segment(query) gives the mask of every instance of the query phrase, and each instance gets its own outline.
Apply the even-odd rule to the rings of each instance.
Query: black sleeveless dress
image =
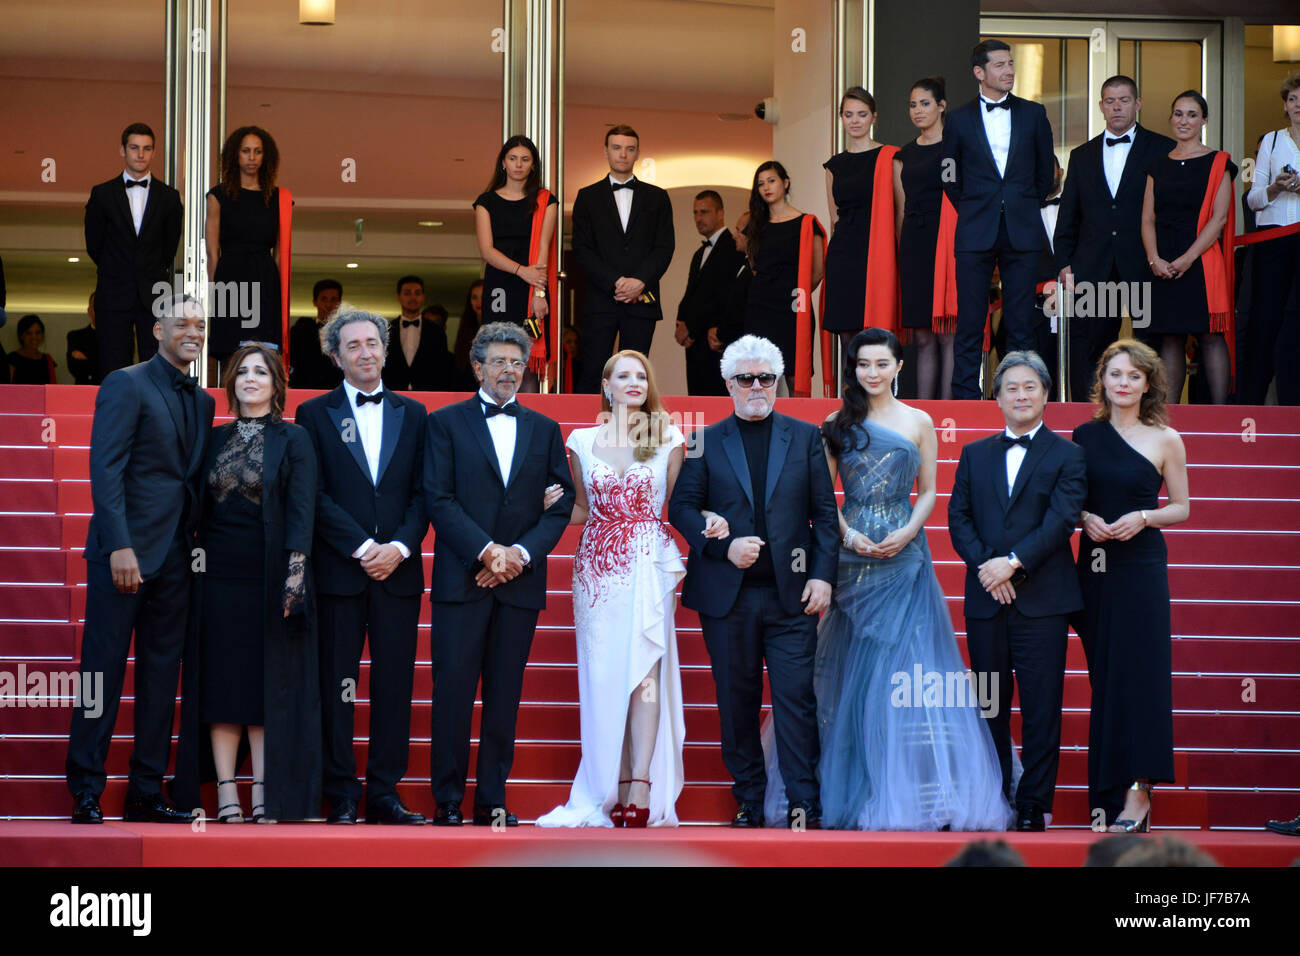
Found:
[[[1085,649],[1092,687],[1089,744],[1089,808],[1103,808],[1110,824],[1123,807],[1125,790],[1135,780],[1174,781],[1170,596],[1166,545],[1161,530],[1148,527],[1129,540],[1096,542],[1083,533],[1076,565],[1085,606],[1072,621]],[[1085,450],[1089,494],[1083,507],[1109,522],[1135,510],[1156,510],[1164,477],[1148,459],[1126,442],[1109,422],[1092,420],[1075,428],[1072,439]]]
[[[792,383],[795,373],[797,315],[795,310],[802,215],[786,221],[766,224],[755,260],[755,267],[750,284],[742,333],[756,335],[769,339],[780,349],[785,365],[785,374]],[[813,236],[825,236],[824,230],[815,222]]]
[[[533,218],[536,207],[536,199],[507,200],[492,190],[477,197],[472,206],[485,208],[489,214],[492,229],[493,247],[516,262],[528,264]],[[528,313],[529,298],[532,294],[532,287],[521,278],[487,264],[485,268],[482,296],[484,321],[508,321],[522,326]],[[557,204],[557,198],[551,194],[549,205]]]
[[[899,149],[898,157],[902,162],[901,178],[905,196],[904,213],[900,234],[898,258],[900,278],[901,325],[905,328],[931,329],[933,325],[933,293],[936,247],[938,239],[942,198],[941,166],[942,142],[923,146],[913,140]]]
[[[280,273],[271,253],[279,237],[279,191],[274,189],[269,207],[259,190],[241,189],[238,201],[229,196],[222,185],[210,189],[208,195],[216,198],[220,205],[219,259],[213,281],[219,284],[213,298],[208,344],[209,354],[221,358],[231,355],[242,341],[258,341],[281,345]]]
[[[874,178],[880,147],[863,152],[840,152],[823,164],[832,174],[832,194],[839,214],[832,240],[827,246],[825,261],[825,306],[821,327],[832,332],[855,332],[864,328],[864,319],[871,217],[874,192]]]

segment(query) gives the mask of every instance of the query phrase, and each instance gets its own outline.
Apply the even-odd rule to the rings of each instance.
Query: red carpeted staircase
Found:
[[[1167,532],[1173,612],[1174,707],[1177,784],[1158,789],[1156,827],[1260,828],[1265,820],[1300,814],[1300,413],[1293,409],[1179,407],[1173,416],[1187,446],[1192,497],[1190,521]],[[94,388],[5,386],[0,388],[0,673],[74,671],[85,604],[85,565],[80,555],[92,506],[87,474]],[[579,760],[579,725],[570,579],[578,529],[569,529],[549,561],[551,595],[541,617],[525,680],[509,799],[512,808],[528,821],[564,800]],[[62,776],[70,709],[20,706],[8,699],[0,709],[0,819],[65,819],[72,806]],[[717,823],[728,819],[734,807],[720,754],[714,690],[696,614],[679,608],[677,619],[686,708],[686,786],[677,808],[683,823]],[[947,536],[947,494],[961,445],[1001,426],[994,403],[922,403],[940,429],[939,500],[926,531],[964,652],[960,593],[963,570]],[[1086,772],[1089,688],[1082,648],[1071,634],[1055,824],[1080,827],[1087,825]],[[401,794],[411,809],[432,812],[429,778],[430,696],[429,606],[426,598],[421,617],[409,769]],[[104,809],[111,818],[120,815],[131,742],[132,672],[128,666],[123,705],[110,752]],[[592,423],[598,407],[593,397],[522,397],[568,429]],[[730,411],[730,400],[674,398],[668,404],[690,427],[716,420]],[[1086,405],[1051,405],[1046,422],[1064,435],[1091,413]],[[363,664],[357,711],[358,767],[366,757],[368,674]],[[824,400],[784,401],[780,410],[818,422],[835,405]],[[459,397],[453,394],[418,395],[431,409]],[[423,546],[426,571],[432,560],[432,531]],[[291,394],[289,416],[309,392]]]

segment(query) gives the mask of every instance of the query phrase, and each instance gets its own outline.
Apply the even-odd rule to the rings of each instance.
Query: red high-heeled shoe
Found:
[[[610,812],[610,818],[614,828],[621,828],[625,826],[625,806],[621,803],[616,803]],[[619,780],[620,787],[624,784],[630,784],[632,780]]]
[[[648,823],[649,810],[648,806],[642,807],[629,803],[624,809],[623,826],[627,828],[646,828]],[[645,783],[649,788],[651,781],[634,778],[629,783],[639,782]]]

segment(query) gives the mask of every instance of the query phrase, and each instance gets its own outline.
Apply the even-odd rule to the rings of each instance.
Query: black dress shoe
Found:
[[[74,810],[71,817],[71,822],[75,824],[103,824],[103,815],[98,798],[91,793],[82,793],[77,796]]]
[[[124,819],[128,822],[168,823],[189,824],[192,818],[190,814],[171,808],[160,793],[154,795],[130,797],[125,804]]]
[[[1281,821],[1271,820],[1266,822],[1266,828],[1270,831],[1285,835],[1296,836],[1300,836],[1300,815],[1290,821]],[[74,816],[74,822],[78,822]]]
[[[1016,830],[1023,832],[1045,832],[1045,823],[1043,811],[1037,808],[1028,807],[1018,810],[1017,815]]]
[[[519,823],[517,816],[509,811],[504,805],[488,806],[482,806],[475,804],[473,818],[474,825],[483,826],[494,826],[517,827]]]
[[[787,818],[787,824],[791,830],[821,830],[821,812],[819,807],[811,801],[805,800],[792,802],[789,807]]]
[[[426,824],[426,819],[422,814],[410,811],[394,796],[377,801],[367,801],[366,815],[365,819],[367,824],[406,825],[422,825]]]
[[[350,799],[345,798],[332,808],[331,812],[326,820],[327,824],[347,825],[356,824],[358,812],[356,803]]]
[[[750,802],[744,802],[739,805],[730,825],[737,828],[762,828],[764,824],[763,819],[763,810],[761,804]]]
[[[432,822],[433,826],[461,826],[463,822],[463,816],[460,804],[456,802],[444,802],[439,804]]]

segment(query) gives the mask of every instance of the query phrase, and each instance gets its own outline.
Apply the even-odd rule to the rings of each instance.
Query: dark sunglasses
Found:
[[[739,373],[731,377],[742,388],[752,388],[754,382],[757,380],[761,387],[766,388],[772,387],[777,382],[777,374],[769,372],[767,373]]]

